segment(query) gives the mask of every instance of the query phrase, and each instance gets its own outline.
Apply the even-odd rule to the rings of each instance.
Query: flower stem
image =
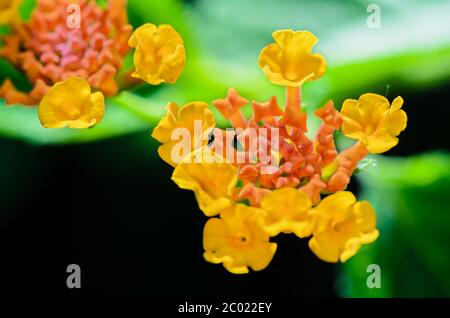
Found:
[[[286,108],[290,108],[288,109],[293,113],[300,113],[301,109],[301,91],[300,87],[294,87],[286,86]]]

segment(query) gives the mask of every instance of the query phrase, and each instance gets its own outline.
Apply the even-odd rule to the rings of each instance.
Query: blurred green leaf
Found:
[[[449,1],[380,1],[382,20],[382,29],[370,29],[366,26],[367,6],[371,1],[306,0],[226,1],[199,0],[192,4],[175,0],[163,1],[128,0],[129,21],[136,27],[148,22],[159,24],[164,23],[172,24],[184,38],[187,51],[187,67],[175,85],[152,86],[144,84],[111,100],[111,104],[118,103],[119,107],[107,106],[105,121],[95,127],[84,132],[66,130],[62,132],[40,128],[34,109],[4,108],[0,110],[0,136],[18,138],[37,143],[58,143],[87,142],[142,130],[149,130],[159,121],[167,102],[174,101],[180,104],[195,100],[211,101],[224,96],[228,87],[235,87],[243,96],[263,101],[275,94],[282,101],[283,88],[271,85],[257,65],[260,49],[272,41],[271,34],[276,29],[289,28],[310,30],[320,39],[315,51],[325,54],[328,62],[327,74],[321,80],[305,85],[303,102],[309,113],[329,99],[333,99],[338,108],[344,98],[354,98],[367,91],[385,94],[388,84],[397,90],[426,89],[432,85],[450,79],[450,69],[442,66],[450,64],[450,28],[446,13],[450,7]],[[9,65],[3,63],[0,78],[10,77],[22,87],[26,87],[26,83],[20,73]],[[312,117],[310,127],[317,126],[318,121]],[[220,114],[218,118],[219,125],[226,125]],[[130,68],[130,57],[125,65]],[[244,111],[249,114],[249,107]]]
[[[376,242],[363,248],[357,255],[342,266],[342,277],[339,288],[343,296],[358,297],[450,297],[450,257],[448,246],[450,239],[450,204],[448,194],[450,190],[450,153],[431,153],[408,158],[394,158],[378,157],[377,169],[368,169],[359,175],[364,191],[358,198],[370,201],[377,211],[377,225],[381,234]],[[381,289],[369,289],[366,284],[366,280],[369,275],[366,271],[368,264],[378,264],[381,268]]]
[[[6,79],[10,79],[18,90],[27,91],[31,90],[32,86],[31,85],[24,75],[20,72],[11,64],[7,61],[3,59],[0,58],[0,67],[1,71],[0,76],[0,82],[2,82]]]
[[[21,5],[20,8],[20,14],[23,19],[26,20],[31,16],[32,11],[35,6],[36,2],[36,0],[23,0]]]
[[[46,129],[42,127],[39,121],[37,111],[37,107],[28,108],[15,106],[11,107],[6,107],[0,102],[1,131],[4,136],[18,138],[34,144],[52,144],[79,142],[85,142],[110,137],[119,136],[134,131],[142,130],[148,128],[148,124],[143,120],[128,110],[115,104],[113,100],[108,100],[106,106],[108,109],[102,122],[93,128],[79,130],[73,129]]]

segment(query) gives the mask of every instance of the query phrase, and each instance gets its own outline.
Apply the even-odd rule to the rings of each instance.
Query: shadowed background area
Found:
[[[83,295],[120,296],[250,296],[305,297],[309,296],[400,297],[450,296],[450,256],[448,252],[450,221],[448,192],[450,188],[450,160],[447,128],[450,73],[450,29],[446,14],[450,8],[448,1],[380,1],[381,29],[369,29],[365,20],[373,13],[366,10],[371,1],[274,1],[136,1],[128,2],[129,20],[135,27],[145,22],[173,24],[185,39],[188,57],[187,66],[178,84],[154,87],[142,85],[107,101],[107,112],[104,121],[94,128],[81,131],[64,130],[46,130],[40,127],[35,110],[17,106],[10,108],[0,105],[0,206],[1,286],[11,296]],[[180,104],[193,100],[210,101],[224,96],[228,87],[233,86],[246,97],[264,101],[274,94],[281,100],[282,90],[270,84],[256,64],[260,49],[271,41],[271,32],[281,28],[308,29],[320,39],[315,51],[324,54],[329,65],[324,79],[305,85],[304,100],[313,128],[317,122],[310,113],[332,97],[338,109],[345,98],[356,98],[367,91],[387,96],[391,100],[399,95],[404,97],[409,126],[400,136],[400,144],[383,157],[374,157],[378,165],[368,168],[352,180],[350,191],[356,191],[358,198],[370,200],[376,208],[381,236],[374,244],[365,247],[344,265],[325,264],[309,251],[306,241],[287,235],[277,237],[278,250],[270,266],[261,272],[242,276],[229,274],[220,266],[203,261],[202,232],[206,219],[198,209],[193,193],[179,189],[170,179],[172,169],[157,156],[157,143],[148,135],[163,113],[166,102],[175,101]],[[80,264],[82,272],[82,290],[73,291],[66,288],[66,266],[73,263]],[[368,264],[379,264],[382,272],[382,289],[369,289],[366,285]],[[14,78],[20,84],[20,74],[2,60],[0,78]],[[33,1],[24,1],[24,15],[32,9]],[[341,148],[348,142],[338,135]]]

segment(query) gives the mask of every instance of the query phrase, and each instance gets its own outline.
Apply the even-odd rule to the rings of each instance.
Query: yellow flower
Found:
[[[375,211],[368,201],[357,202],[353,194],[347,191],[341,191],[328,196],[325,198],[312,210],[315,215],[317,223],[313,232],[313,237],[309,242],[309,246],[314,253],[321,259],[328,262],[344,262],[357,253],[361,245],[370,243],[376,240],[379,234],[376,228],[376,216]]]
[[[371,153],[382,153],[397,145],[398,141],[397,135],[406,128],[407,122],[407,115],[401,108],[404,100],[399,96],[390,105],[388,100],[384,97],[380,95],[368,93],[360,96],[359,100],[347,99],[343,104],[341,112],[344,121],[342,127],[343,132],[347,137],[360,140]]]
[[[265,228],[272,237],[282,232],[285,233],[295,233],[298,237],[303,238],[311,235],[313,224],[313,220],[312,215],[309,211],[312,205],[311,200],[306,193],[301,192],[294,188],[282,188],[265,195],[261,202],[261,208],[265,210],[267,213],[265,224],[266,224]]]
[[[280,30],[273,33],[273,37],[276,43],[271,44],[262,49],[259,58],[259,65],[272,83],[278,85],[290,86],[295,87],[300,86],[306,81],[314,80],[319,78],[324,74],[326,66],[326,62],[323,56],[319,54],[311,54],[312,47],[317,43],[317,38],[311,33],[306,31]]]
[[[89,84],[85,79],[77,77],[72,77],[64,81],[56,83],[42,99],[39,105],[39,118],[43,127],[48,128],[61,128],[65,127],[74,128],[88,128],[100,122],[104,114],[105,107],[103,94],[100,92],[91,93],[91,88]]]
[[[17,17],[18,9],[22,1],[23,0],[0,0],[0,25],[4,25],[7,24]]]
[[[223,263],[223,266],[232,273],[237,274],[243,274],[249,272],[248,266],[257,272],[267,267],[274,255],[277,247],[276,243],[269,242],[269,234],[265,232],[261,226],[264,215],[264,211],[260,209],[240,204],[232,207],[223,213],[221,218],[211,218],[206,224],[204,230],[203,244],[205,249],[204,258],[209,262],[217,264]]]
[[[232,195],[238,181],[237,168],[229,163],[212,163],[200,162],[196,163],[182,162],[175,169],[172,176],[172,180],[181,188],[193,191],[198,202],[200,208],[206,216],[214,216],[218,214],[223,210],[229,207],[233,204]]]
[[[182,71],[185,65],[185,49],[183,41],[181,37],[171,25],[163,25],[157,26],[147,23],[135,30],[129,40],[129,46],[136,49],[134,56],[134,62],[136,69],[132,76],[138,78],[142,79],[150,84],[157,85],[163,82],[171,83],[175,83]]]
[[[200,148],[208,143],[208,133],[211,132],[215,124],[214,115],[205,102],[192,102],[180,108],[176,103],[169,103],[166,107],[166,114],[161,120],[154,130],[151,136],[163,144],[158,149],[159,156],[165,161],[174,167],[183,159],[183,151],[185,157],[192,151]]]

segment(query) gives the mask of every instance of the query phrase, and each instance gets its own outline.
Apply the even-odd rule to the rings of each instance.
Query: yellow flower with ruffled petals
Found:
[[[262,49],[259,58],[259,65],[272,83],[278,85],[297,87],[302,85],[304,82],[320,78],[324,74],[326,66],[326,62],[323,56],[319,54],[311,54],[312,47],[317,43],[317,38],[311,33],[307,31],[279,30],[272,34],[276,43],[271,44]]]
[[[4,25],[9,23],[18,16],[18,8],[23,0],[1,0],[0,3],[0,25]]]
[[[91,88],[88,82],[84,78],[76,77],[72,77],[62,82],[56,83],[47,93],[42,99],[39,105],[39,118],[43,127],[48,128],[61,128],[65,127],[74,128],[88,128],[100,122],[103,117],[105,109],[104,98],[103,94],[100,92],[91,93]]]
[[[175,83],[184,68],[186,59],[184,43],[178,32],[171,25],[163,25],[157,26],[153,24],[147,23],[135,30],[129,40],[129,46],[136,49],[134,56],[134,62],[136,69],[132,76],[138,78],[140,78],[152,85],[157,85],[164,82],[169,83]]]
[[[323,199],[312,211],[315,215],[317,223],[313,232],[313,236],[309,242],[309,246],[314,253],[322,260],[328,262],[344,262],[356,254],[362,244],[366,244],[371,243],[377,239],[379,233],[376,227],[376,216],[374,208],[366,201],[357,202],[355,197],[351,192],[345,191],[341,191],[330,195]]]
[[[223,266],[232,273],[237,274],[244,274],[249,272],[248,266],[255,271],[260,271],[267,267],[276,252],[277,244],[269,242],[269,235],[262,227],[262,221],[264,217],[264,211],[260,209],[241,204],[237,204],[221,214],[221,218],[211,218],[206,224],[204,230],[203,243],[205,251],[204,258],[209,262],[217,264],[223,263]]]
[[[406,128],[407,122],[407,115],[401,108],[404,100],[399,96],[391,104],[384,96],[368,93],[360,96],[359,100],[347,99],[343,104],[341,112],[344,121],[342,126],[342,130],[345,135],[350,138],[360,140],[371,153],[382,153],[397,145],[398,141],[397,135]]]
[[[222,163],[214,162],[210,163],[204,162],[181,162],[175,169],[172,176],[172,180],[182,189],[192,190],[194,193],[200,208],[206,216],[215,216],[225,209],[229,207],[233,204],[232,196],[238,180],[237,169],[234,165],[226,162]]]
[[[208,143],[208,135],[215,125],[214,115],[205,102],[193,102],[180,107],[175,103],[171,102],[166,107],[166,113],[152,133],[152,137],[162,143],[158,150],[159,155],[165,161],[174,167],[183,159],[182,149],[189,148],[184,155],[185,156],[197,149],[200,149]],[[174,148],[177,144],[180,145],[180,149]],[[181,144],[186,142],[189,144]]]
[[[280,233],[295,233],[298,237],[303,238],[311,235],[313,224],[313,217],[309,210],[312,206],[312,202],[308,195],[293,188],[284,188],[276,190],[264,196],[261,202],[261,208],[268,212],[265,222],[265,229],[269,232],[271,236],[275,236]]]

